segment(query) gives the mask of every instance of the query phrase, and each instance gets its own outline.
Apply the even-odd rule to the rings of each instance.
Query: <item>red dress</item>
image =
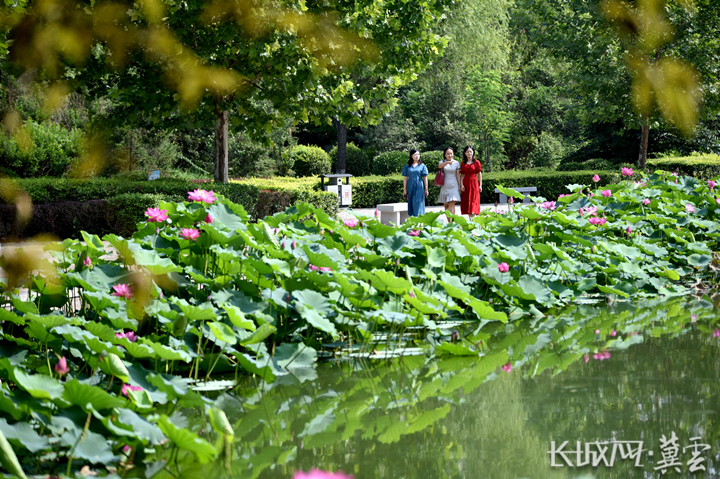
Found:
[[[476,215],[480,213],[480,198],[479,183],[477,178],[477,174],[482,172],[482,168],[480,162],[476,160],[471,164],[461,163],[461,172],[464,176],[463,181],[464,190],[461,194],[461,214],[471,214]]]

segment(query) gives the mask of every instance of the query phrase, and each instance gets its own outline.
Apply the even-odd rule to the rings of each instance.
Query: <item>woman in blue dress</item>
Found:
[[[404,167],[402,171],[404,188],[403,195],[408,201],[408,212],[409,216],[419,216],[425,214],[425,199],[428,195],[428,169],[422,162],[419,151],[413,148],[410,152],[409,161]]]

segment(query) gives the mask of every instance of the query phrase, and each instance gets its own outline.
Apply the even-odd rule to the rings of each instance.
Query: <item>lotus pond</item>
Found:
[[[658,447],[661,434],[677,433],[682,448],[695,436],[712,449],[702,455],[713,472],[717,452],[717,320],[715,307],[720,261],[716,258],[720,202],[713,182],[659,172],[648,176],[626,172],[631,179],[602,191],[571,184],[568,195],[509,212],[441,223],[434,212],[396,227],[383,225],[372,217],[342,223],[303,203],[253,224],[241,207],[201,189],[189,193],[189,203],[166,203],[150,211],[133,238],[84,236],[45,247],[57,260],[51,263],[23,251],[0,260],[8,276],[0,286],[0,446],[3,469],[10,474],[47,476],[89,474],[128,477],[291,477],[295,469],[343,469],[359,477],[577,477],[589,473],[623,478],[642,470],[627,458],[611,467],[548,469],[550,441],[608,441],[647,441],[646,448]],[[118,257],[108,257],[103,240],[112,245]],[[508,196],[523,198],[517,191],[501,188]]]

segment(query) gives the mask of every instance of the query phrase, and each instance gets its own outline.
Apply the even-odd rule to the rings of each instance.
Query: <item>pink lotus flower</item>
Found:
[[[138,337],[133,330],[126,333],[122,332],[116,333],[116,337],[119,338],[124,338],[128,340],[129,342],[133,342],[137,341]]]
[[[698,315],[696,314],[692,314],[691,317],[691,322],[695,322],[696,319],[697,321]]]
[[[598,353],[594,353],[593,355],[593,359],[597,360],[600,359],[600,355]]]
[[[613,338],[614,337],[617,335],[617,332],[614,330],[612,330],[610,334]]]
[[[602,191],[601,193],[603,197],[611,197],[612,195],[612,194],[611,190],[607,189]]]
[[[412,229],[408,231],[408,234],[411,236],[419,236],[420,234],[420,230],[412,230]]]
[[[585,362],[586,364],[589,360],[589,354],[585,354],[584,356]]]
[[[586,214],[590,216],[598,214],[597,213],[597,207],[591,206],[588,207],[583,209],[582,207],[580,210],[580,215],[582,216]]]
[[[415,298],[415,294],[411,291],[409,293],[409,297],[411,298]]]
[[[632,176],[634,172],[633,172],[632,168],[622,168],[621,173],[624,176]]]
[[[596,183],[600,181],[600,177],[596,174],[597,175],[594,175],[592,179],[594,183],[595,181]]]
[[[512,364],[513,363],[509,362],[507,363],[500,368],[505,372],[508,373],[512,371]]]
[[[712,189],[716,186],[716,182],[712,180],[709,180],[708,183],[708,188]]]
[[[630,226],[628,226],[626,230],[626,231],[628,234],[632,234],[632,231]]]
[[[720,198],[716,198],[716,202],[719,206],[720,204]]]
[[[514,203],[514,199],[513,197],[509,197],[508,201],[511,205],[512,204]]]
[[[604,218],[596,217],[592,217],[588,219],[589,222],[594,225],[602,225],[606,223],[608,221]]]
[[[128,396],[128,391],[141,391],[143,387],[129,385],[127,384],[123,384],[121,389],[121,393],[126,396]]]
[[[357,226],[358,224],[358,220],[356,219],[344,219],[343,222],[345,226],[349,228],[353,228]]]
[[[297,246],[297,244],[295,240],[293,240],[293,242],[291,244],[291,248],[294,250]]]
[[[375,218],[378,218],[380,215],[380,213],[378,209],[376,209],[374,213]]]
[[[641,202],[645,205],[649,205],[651,201],[650,200],[646,198],[647,199],[645,199]]]
[[[112,295],[123,298],[128,299],[132,299],[133,295],[133,289],[130,285],[126,284],[120,284],[112,286],[114,291]]]
[[[333,270],[329,267],[319,267],[312,264],[309,264],[308,266],[311,271],[319,271],[326,272],[330,272]]]
[[[88,256],[87,255],[83,261],[84,266],[88,268],[92,267],[92,262],[90,257]]]
[[[299,471],[294,474],[293,479],[354,479],[354,476],[348,475],[341,472],[334,473],[323,471],[317,469],[313,469],[308,472]]]
[[[148,218],[148,222],[163,222],[168,219],[167,210],[161,210],[156,207],[154,208],[148,208],[145,213]]]
[[[595,334],[600,334],[600,330],[598,328],[596,331],[595,329]]]
[[[129,445],[124,445],[122,449],[123,453],[126,453],[124,454],[129,455],[132,449]]]
[[[541,208],[549,210],[554,210],[556,207],[556,202],[554,201],[546,201],[541,204]]]
[[[716,337],[720,337],[720,329],[714,329],[713,331],[713,335],[714,339]]]
[[[498,268],[499,272],[503,273],[507,273],[509,270],[509,266],[507,263],[503,262],[499,264],[498,263]]]
[[[212,224],[214,222],[214,218],[209,214],[208,213],[205,219],[205,222],[208,224]]]
[[[61,357],[57,364],[54,366],[54,370],[59,376],[63,376],[69,372],[69,367],[67,366],[67,362],[65,357]]]
[[[180,233],[179,235],[183,238],[187,240],[191,240],[196,241],[200,236],[200,231],[192,228],[183,228]]]
[[[694,213],[695,212],[695,208],[694,206],[690,204],[686,204],[685,207],[686,212],[690,213]]]
[[[208,192],[207,190],[197,189],[191,192],[188,192],[189,200],[211,204],[217,200],[212,190]]]

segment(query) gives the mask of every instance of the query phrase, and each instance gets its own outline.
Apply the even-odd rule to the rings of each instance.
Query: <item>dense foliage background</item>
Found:
[[[539,167],[564,170],[599,169],[637,161],[644,118],[632,105],[632,73],[626,63],[627,44],[603,14],[601,1],[520,0],[466,0],[450,5],[432,26],[433,34],[448,43],[438,60],[398,88],[394,98],[368,99],[367,121],[348,126],[347,171],[355,175],[386,174],[393,170],[385,153],[418,148],[422,151],[474,145],[487,171]],[[75,90],[54,110],[48,109],[50,80],[42,75],[30,75],[7,58],[0,66],[0,106],[8,133],[0,136],[0,172],[12,177],[77,177],[87,156],[101,155],[109,160],[90,174],[109,176],[157,168],[174,177],[212,177],[215,133],[213,123],[196,113],[163,104],[163,114],[148,112],[152,98],[129,98],[127,79],[107,73],[95,78],[92,61],[84,70],[68,66],[65,75],[76,75]],[[336,167],[337,131],[329,119],[319,121],[325,105],[307,118],[260,101],[252,107],[265,128],[247,125],[230,109],[229,168],[230,177],[304,176],[329,172]],[[689,11],[672,1],[664,5],[664,14],[675,33],[656,53],[655,58],[677,58],[695,66],[703,96],[695,135],[684,136],[660,114],[657,106],[647,117],[649,132],[648,152],[650,159],[720,151],[720,131],[717,59],[720,47],[713,34],[720,26],[720,15],[709,0],[697,1]],[[318,147],[329,154],[330,163],[316,152],[312,158],[296,145]],[[380,154],[380,165],[372,164]]]

